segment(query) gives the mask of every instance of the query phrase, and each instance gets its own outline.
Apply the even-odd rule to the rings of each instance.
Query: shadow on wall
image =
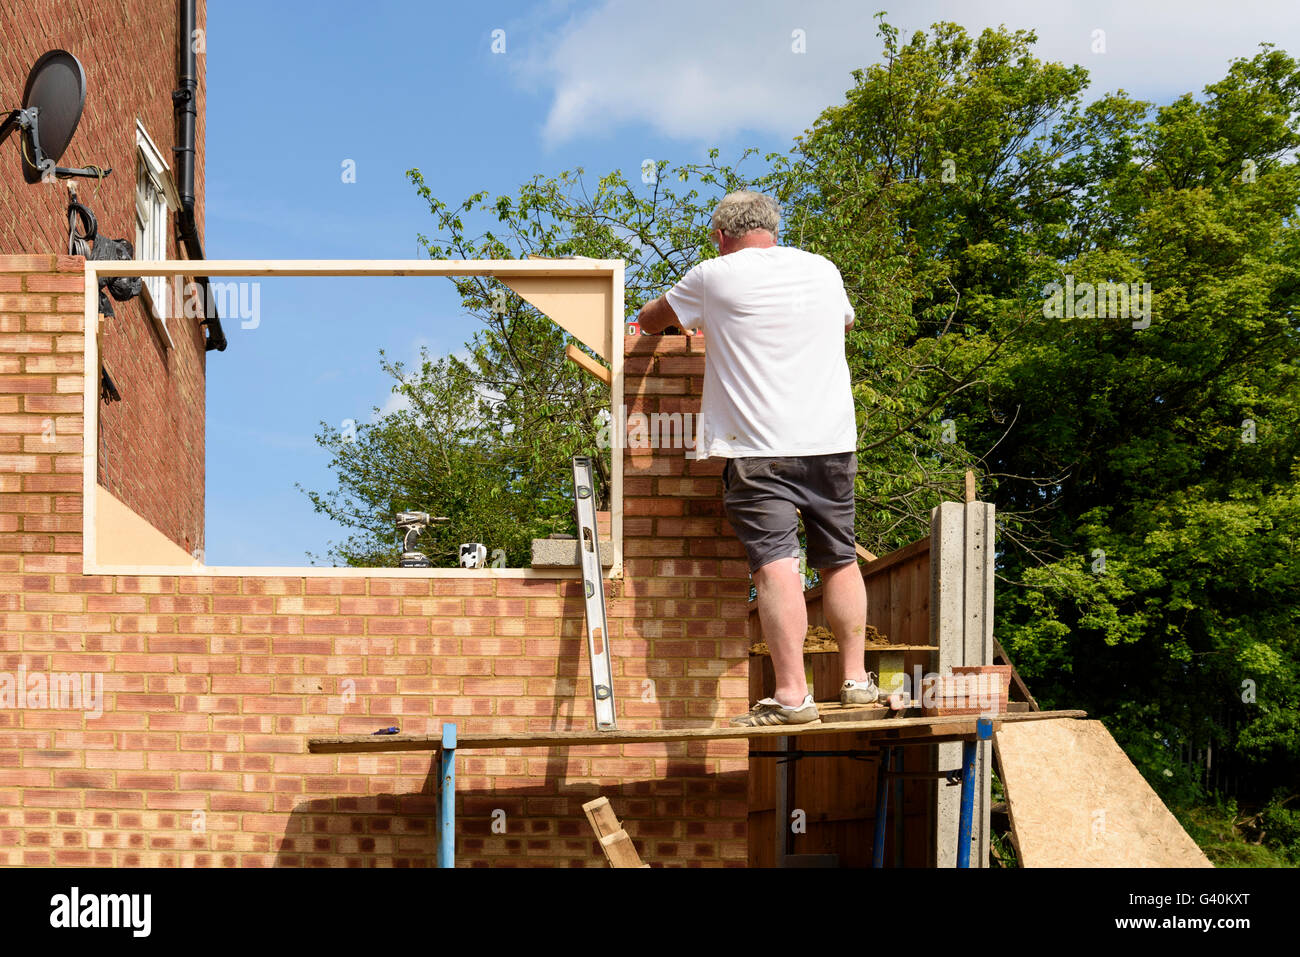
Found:
[[[595,783],[567,784],[559,774],[548,774],[543,784],[514,788],[457,790],[456,849],[458,867],[608,867],[581,806],[601,794],[610,799],[643,860],[656,866],[746,865],[745,858],[723,862],[718,853],[719,841],[744,841],[748,830],[744,810],[748,781],[744,771],[710,776],[702,772],[704,761],[673,757],[664,778],[601,786]],[[438,775],[428,775],[421,792],[318,799],[294,807],[276,853],[275,867],[435,867],[437,863]],[[740,814],[728,817],[722,805],[732,803]]]

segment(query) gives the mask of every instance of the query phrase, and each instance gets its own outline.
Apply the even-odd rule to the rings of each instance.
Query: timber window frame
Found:
[[[400,568],[208,566],[168,544],[159,531],[98,485],[99,374],[101,319],[98,313],[98,285],[101,277],[175,277],[200,273],[206,277],[357,276],[485,276],[497,279],[610,364],[611,460],[610,498],[612,563],[605,572],[607,578],[623,578],[623,452],[626,442],[621,428],[624,399],[624,261],[588,259],[525,259],[513,260],[203,260],[200,268],[194,261],[85,261],[85,301],[82,566],[84,574],[303,577],[364,577],[573,579],[574,568]],[[101,538],[112,553],[101,560]]]

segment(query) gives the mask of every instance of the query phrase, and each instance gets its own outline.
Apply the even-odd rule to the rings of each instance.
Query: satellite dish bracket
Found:
[[[32,150],[32,165],[42,172],[42,178],[51,171],[58,178],[86,177],[103,178],[111,174],[113,168],[66,168],[55,165],[54,161],[45,157],[40,147],[39,132],[39,107],[30,107],[13,110],[0,127],[0,143],[16,128],[25,134]]]

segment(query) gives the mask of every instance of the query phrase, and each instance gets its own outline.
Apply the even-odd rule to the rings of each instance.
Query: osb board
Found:
[[[1003,724],[994,736],[1021,865],[1027,867],[1212,867],[1099,720],[1057,720]]]

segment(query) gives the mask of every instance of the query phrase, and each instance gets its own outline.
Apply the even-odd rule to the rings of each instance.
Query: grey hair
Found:
[[[766,230],[776,239],[780,223],[780,205],[767,195],[746,190],[741,190],[726,194],[712,214],[711,229],[720,229],[728,237],[737,239],[754,230]]]

